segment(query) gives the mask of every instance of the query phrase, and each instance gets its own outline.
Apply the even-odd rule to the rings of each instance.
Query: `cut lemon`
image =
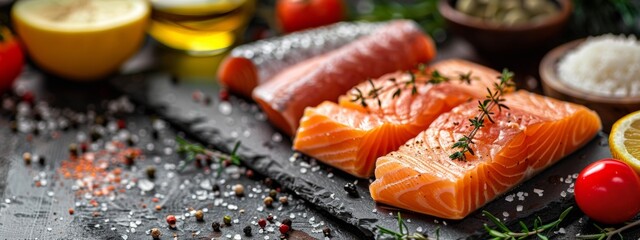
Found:
[[[610,148],[613,158],[621,160],[629,164],[640,174],[640,111],[636,111],[636,112],[629,114],[614,123],[609,139]]]
[[[117,70],[121,64],[134,54],[139,48],[142,43],[150,14],[150,8],[148,2],[144,0],[22,0],[16,2],[12,10],[12,16],[15,27],[33,60],[41,67],[53,73],[72,79],[84,80],[103,77]]]

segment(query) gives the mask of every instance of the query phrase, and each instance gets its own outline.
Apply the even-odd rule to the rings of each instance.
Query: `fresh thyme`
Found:
[[[548,240],[548,237],[544,234],[546,234],[558,226],[570,212],[574,207],[569,207],[561,213],[558,219],[552,222],[543,225],[542,220],[538,216],[534,221],[533,226],[534,227],[530,229],[524,222],[520,221],[519,223],[521,227],[522,232],[514,232],[511,230],[502,222],[496,217],[487,211],[485,210],[482,211],[483,215],[496,225],[497,229],[492,228],[485,224],[484,225],[485,229],[493,239],[500,240],[504,239],[507,240],[525,239],[531,236],[536,236],[543,240]]]
[[[231,153],[228,155],[218,151],[213,151],[207,149],[201,145],[194,143],[189,143],[184,139],[176,136],[176,142],[178,143],[178,147],[177,151],[180,153],[186,154],[186,160],[185,164],[180,168],[181,172],[190,163],[196,160],[198,155],[202,155],[212,160],[216,159],[219,166],[217,170],[217,176],[219,177],[224,167],[224,161],[227,160],[232,164],[237,165],[241,165],[240,158],[236,155],[240,145],[240,141],[236,143]]]
[[[387,80],[393,83],[385,87],[376,86],[373,80],[369,79],[368,82],[371,88],[368,92],[366,92],[356,87],[351,94],[353,96],[350,102],[359,102],[364,107],[368,107],[367,100],[375,100],[380,107],[382,105],[382,101],[380,97],[383,93],[393,91],[392,99],[399,97],[403,91],[410,89],[412,95],[418,94],[418,84],[436,84],[448,82],[452,79],[443,75],[436,70],[434,70],[428,73],[424,65],[420,65],[418,72],[406,71],[410,78],[407,80],[399,81],[393,77]],[[468,72],[466,73],[458,73],[457,79],[470,85],[472,78],[472,72]]]
[[[376,225],[377,230],[378,228],[379,237],[390,237],[397,240],[427,240],[431,239],[421,233],[417,233],[410,234],[408,228],[405,223],[401,216],[400,212],[398,212],[397,217],[398,226],[399,230],[397,232],[383,227],[378,225]],[[439,227],[436,231],[436,239],[439,239]]]
[[[484,101],[478,101],[479,114],[475,117],[469,120],[470,124],[473,128],[471,132],[467,135],[465,135],[452,145],[452,148],[458,148],[458,150],[449,156],[450,159],[455,160],[466,161],[466,153],[473,155],[475,154],[470,144],[474,144],[473,140],[478,131],[483,127],[486,119],[493,123],[495,123],[491,116],[493,115],[492,109],[497,106],[499,113],[503,109],[510,109],[503,103],[506,99],[502,98],[507,88],[514,86],[513,80],[513,73],[505,69],[504,69],[500,77],[500,83],[494,83],[494,92],[487,88],[488,95]]]
[[[609,240],[613,238],[615,236],[619,236],[619,239],[624,239],[621,233],[624,231],[640,225],[640,219],[635,221],[627,224],[617,229],[611,228],[603,228],[599,226],[594,224],[594,226],[600,230],[600,233],[596,234],[582,235],[577,235],[576,238],[579,239],[597,239],[602,240],[604,239]]]

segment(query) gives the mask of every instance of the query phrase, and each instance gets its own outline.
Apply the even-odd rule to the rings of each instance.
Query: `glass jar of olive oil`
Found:
[[[153,11],[149,34],[160,43],[170,48],[180,50],[192,55],[214,55],[225,51],[235,43],[242,34],[253,14],[255,9],[255,0],[151,0]]]

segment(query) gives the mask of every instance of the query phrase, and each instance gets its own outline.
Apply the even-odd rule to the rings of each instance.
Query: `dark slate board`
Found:
[[[125,239],[152,239],[148,234],[149,228],[158,227],[163,233],[163,239],[173,239],[173,233],[177,233],[178,239],[210,239],[214,237],[227,239],[227,235],[240,234],[245,240],[242,230],[247,224],[251,224],[255,238],[263,239],[268,236],[272,239],[278,239],[280,234],[274,224],[268,225],[275,228],[273,232],[258,234],[257,217],[265,217],[271,212],[279,221],[294,214],[292,239],[306,239],[323,238],[322,227],[327,226],[332,229],[332,235],[339,239],[356,239],[355,229],[347,227],[322,211],[318,211],[304,200],[292,195],[286,207],[276,203],[274,208],[264,208],[262,200],[268,189],[261,181],[261,175],[250,179],[241,174],[239,178],[224,176],[218,179],[200,169],[190,166],[182,173],[165,169],[165,164],[178,164],[183,158],[174,152],[167,153],[166,148],[175,149],[171,143],[177,132],[168,127],[160,133],[161,139],[153,140],[150,135],[151,117],[141,106],[136,111],[125,116],[128,130],[140,138],[136,145],[144,149],[145,160],[138,161],[133,169],[124,167],[124,174],[129,174],[133,178],[144,179],[146,166],[156,165],[157,170],[154,190],[143,193],[135,186],[124,194],[119,194],[111,201],[97,197],[99,203],[107,203],[107,211],[87,205],[88,199],[77,196],[72,188],[73,180],[64,179],[56,172],[62,160],[68,158],[68,145],[75,141],[79,132],[86,131],[86,125],[76,130],[63,131],[59,138],[54,139],[49,136],[49,132],[43,132],[28,142],[26,133],[11,133],[7,113],[3,112],[0,118],[0,185],[0,239]],[[81,112],[93,107],[99,114],[107,99],[112,99],[121,95],[104,82],[92,84],[73,84],[41,75],[34,71],[24,75],[20,85],[33,90],[37,98],[58,109],[71,109]],[[204,222],[196,222],[192,216],[178,221],[178,230],[169,230],[165,221],[166,214],[185,215],[189,206],[195,209],[208,208]],[[224,180],[226,184],[221,184],[222,196],[204,200],[194,199],[196,191],[209,195],[213,191],[202,188],[198,183],[206,179],[212,182]],[[230,215],[240,223],[222,229],[222,234],[211,231],[211,221],[222,221],[223,215]],[[46,157],[46,163],[43,167],[34,162],[28,166],[23,163],[22,154],[27,151]],[[244,184],[246,197],[224,196],[234,184]],[[42,187],[34,187],[34,176],[45,173],[48,184]],[[237,210],[229,209],[228,205],[215,205],[216,200],[237,206]],[[158,204],[150,200],[157,194],[165,195]],[[136,231],[132,233],[130,224],[139,220]],[[165,207],[162,211],[154,210],[155,203]],[[152,161],[153,156],[161,157],[160,164]],[[69,215],[68,208],[75,208],[75,215]],[[101,213],[99,217],[92,217],[93,210]],[[153,149],[147,148],[148,144],[155,144]],[[141,204],[147,204],[148,208],[142,208]],[[243,214],[238,209],[245,209]]]
[[[218,101],[219,86],[210,79],[183,79],[178,83],[167,74],[159,73],[147,73],[115,79],[112,83],[135,100],[153,109],[160,115],[198,140],[224,151],[229,151],[237,140],[242,141],[241,156],[246,165],[263,174],[273,178],[285,187],[312,204],[359,230],[364,238],[375,238],[375,225],[397,230],[395,215],[398,209],[376,204],[369,195],[367,180],[360,180],[357,185],[361,197],[357,198],[349,197],[343,189],[344,183],[356,181],[353,177],[304,156],[291,157],[297,154],[291,150],[291,141],[274,130],[257,107],[249,101],[232,97],[228,104]],[[517,220],[523,219],[527,222],[531,222],[534,216],[540,216],[545,222],[554,219],[565,209],[574,204],[572,189],[573,178],[580,170],[593,161],[610,156],[606,134],[599,134],[589,144],[560,162],[482,208],[504,219],[511,225],[515,226]],[[403,217],[408,220],[409,229],[413,231],[420,230],[432,236],[436,229],[440,229],[441,239],[487,238],[482,224],[489,222],[477,211],[461,221],[447,221],[429,216],[402,211]],[[192,100],[194,91],[200,91],[214,100],[209,106]],[[577,208],[566,221],[569,222],[583,216]],[[513,201],[506,200],[511,195],[515,197]],[[518,200],[521,194],[526,200]],[[543,190],[542,194],[537,194],[538,189]]]

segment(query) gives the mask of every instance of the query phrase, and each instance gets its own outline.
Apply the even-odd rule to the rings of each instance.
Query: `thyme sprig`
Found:
[[[393,91],[392,99],[399,97],[403,91],[410,89],[412,95],[418,94],[418,88],[419,84],[437,84],[451,81],[451,78],[443,75],[436,70],[427,73],[426,67],[420,64],[418,72],[409,71],[405,72],[409,75],[409,79],[400,81],[395,78],[388,79],[392,84],[385,87],[377,86],[372,79],[367,80],[371,88],[370,90],[366,92],[356,87],[351,94],[352,96],[351,102],[359,102],[364,107],[368,107],[367,100],[375,100],[380,107],[382,102],[380,96],[384,93]],[[466,73],[458,73],[457,80],[470,84],[474,78],[471,71]]]
[[[417,233],[410,234],[408,228],[406,224],[402,218],[400,212],[398,212],[397,217],[398,227],[398,231],[391,230],[378,225],[376,225],[377,230],[378,228],[379,237],[389,237],[398,240],[426,240],[433,239],[426,236],[421,233]],[[436,239],[440,238],[439,237],[439,227],[436,231]]]
[[[615,236],[619,236],[619,239],[624,239],[621,233],[624,231],[640,225],[640,220],[636,220],[636,221],[628,223],[625,225],[617,229],[613,228],[603,228],[595,224],[594,225],[595,227],[599,229],[600,233],[596,234],[582,235],[577,235],[576,238],[579,239],[595,239],[602,240],[604,239],[609,240],[613,238]]]
[[[237,154],[237,152],[241,143],[240,141],[236,142],[236,143],[231,153],[227,155],[227,154],[217,151],[207,149],[201,145],[196,143],[189,143],[184,139],[176,136],[176,141],[178,144],[177,152],[181,153],[186,154],[186,161],[184,165],[180,168],[180,171],[184,170],[188,164],[196,160],[198,155],[203,155],[208,158],[215,159],[219,166],[217,170],[217,177],[219,177],[224,167],[224,161],[229,160],[231,164],[237,165],[241,165],[240,159]]]
[[[495,229],[490,227],[486,224],[483,225],[485,229],[494,240],[501,240],[503,239],[508,240],[525,239],[531,236],[536,236],[543,240],[548,240],[548,237],[544,234],[546,234],[557,227],[571,211],[574,207],[569,207],[563,211],[560,215],[557,220],[543,225],[541,220],[539,216],[534,220],[533,227],[531,228],[527,226],[524,222],[520,221],[519,224],[521,228],[522,232],[514,232],[510,229],[502,222],[496,217],[487,211],[485,210],[482,211],[483,215],[496,225]]]
[[[472,126],[473,128],[469,134],[462,137],[452,145],[452,148],[457,148],[458,150],[449,156],[450,159],[455,160],[466,161],[466,153],[473,155],[475,154],[471,146],[474,142],[473,141],[475,136],[481,128],[485,126],[485,119],[489,120],[491,123],[495,123],[492,117],[493,113],[493,108],[497,107],[500,113],[503,109],[509,109],[509,107],[504,104],[505,99],[501,98],[507,89],[515,85],[513,82],[513,78],[514,74],[506,69],[505,68],[499,77],[500,81],[499,83],[494,83],[494,90],[487,88],[488,95],[486,97],[483,101],[478,101],[478,105],[479,111],[478,115],[471,119],[469,119],[471,128]]]

